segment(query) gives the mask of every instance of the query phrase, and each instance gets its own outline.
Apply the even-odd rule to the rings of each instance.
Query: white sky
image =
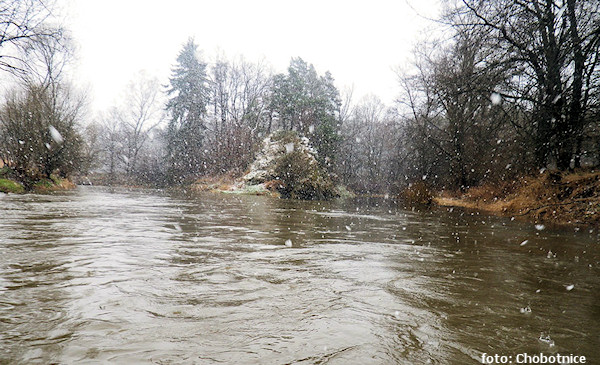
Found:
[[[416,41],[421,38],[426,27],[432,25],[418,14],[435,18],[439,7],[438,0],[375,0],[363,1],[307,0],[290,1],[282,0],[172,0],[166,1],[144,0],[68,0],[65,4],[67,26],[71,31],[78,48],[76,79],[78,83],[89,88],[93,109],[102,110],[117,102],[121,92],[138,71],[144,70],[166,83],[177,55],[188,38],[193,37],[207,60],[222,51],[229,59],[241,55],[249,61],[267,61],[276,72],[285,72],[291,58],[297,56],[314,65],[319,73],[331,72],[339,89],[354,85],[354,100],[370,93],[377,95],[386,103],[391,103],[399,91],[397,80],[393,68],[408,61]]]

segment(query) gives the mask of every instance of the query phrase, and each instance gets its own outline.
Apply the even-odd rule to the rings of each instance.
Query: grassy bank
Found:
[[[44,193],[56,191],[60,191],[73,189],[77,186],[70,180],[65,178],[60,178],[52,176],[51,179],[44,179],[37,182],[33,185],[32,191],[38,193]]]
[[[441,206],[461,207],[480,210],[495,214],[513,217],[522,217],[538,223],[587,225],[596,226],[600,225],[600,172],[589,171],[568,174],[555,172],[547,172],[534,177],[525,177],[513,182],[496,185],[490,184],[472,188],[465,193],[443,192],[434,198],[434,202]]]
[[[0,178],[0,192],[5,193],[24,193],[25,191],[24,186],[15,181],[8,179],[4,178]]]
[[[51,179],[44,179],[39,181],[34,184],[29,191],[24,187],[24,185],[17,181],[3,176],[0,180],[0,193],[9,193],[20,194],[28,192],[41,193],[46,193],[56,191],[69,190],[75,188],[75,185],[70,180],[56,177],[52,177]]]

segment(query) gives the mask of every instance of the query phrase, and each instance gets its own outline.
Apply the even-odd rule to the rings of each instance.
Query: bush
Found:
[[[66,177],[77,168],[81,159],[82,143],[81,137],[76,130],[76,122],[79,117],[81,105],[69,95],[67,91],[52,93],[46,88],[40,86],[28,85],[25,89],[13,91],[7,94],[3,103],[0,107],[0,158],[6,162],[11,171],[13,177],[22,182],[28,190],[38,181],[44,179],[49,179],[53,173],[57,173],[62,177]]]
[[[412,184],[401,192],[400,197],[404,202],[405,206],[430,206],[433,202],[433,194],[426,184],[422,182],[418,182],[413,184]]]
[[[277,188],[283,198],[287,198],[309,200],[325,200],[334,198],[338,196],[333,183],[323,170],[319,168],[316,161],[309,155],[296,150],[286,154],[279,159],[275,167],[275,174],[279,179],[281,183]]]

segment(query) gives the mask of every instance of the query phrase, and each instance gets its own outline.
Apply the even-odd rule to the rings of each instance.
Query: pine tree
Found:
[[[329,166],[335,157],[339,140],[339,110],[341,104],[338,91],[334,84],[333,76],[328,72],[323,76],[319,76],[312,64],[308,64],[300,58],[293,58],[286,74],[276,75],[273,80],[273,93],[271,103],[271,108],[279,119],[283,129],[297,131],[302,135],[308,136],[317,150],[319,161]]]
[[[172,180],[180,180],[188,176],[200,173],[205,170],[204,151],[203,144],[206,127],[205,120],[209,98],[209,89],[206,71],[207,65],[198,58],[197,47],[193,39],[189,39],[177,57],[177,62],[172,72],[167,93],[169,97],[166,108],[170,115],[167,136],[167,149],[169,164],[169,175]]]

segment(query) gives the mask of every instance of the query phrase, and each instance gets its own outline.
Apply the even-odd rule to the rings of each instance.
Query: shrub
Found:
[[[318,163],[307,154],[295,150],[295,151],[286,154],[279,159],[275,167],[275,174],[281,183],[277,188],[282,197],[287,198],[309,200],[327,200],[338,196],[333,183],[323,170],[319,168]]]
[[[404,202],[405,206],[430,206],[433,202],[433,194],[426,184],[422,182],[418,182],[413,184],[412,184],[401,192],[400,197]]]
[[[66,177],[78,168],[82,155],[83,140],[75,128],[81,111],[81,104],[70,95],[67,91],[60,88],[55,92],[50,92],[48,88],[38,85],[29,85],[23,90],[15,90],[7,94],[0,106],[0,159],[6,162],[13,176],[24,184],[27,189],[31,188],[38,180],[50,178],[52,173],[57,173],[62,177]]]

